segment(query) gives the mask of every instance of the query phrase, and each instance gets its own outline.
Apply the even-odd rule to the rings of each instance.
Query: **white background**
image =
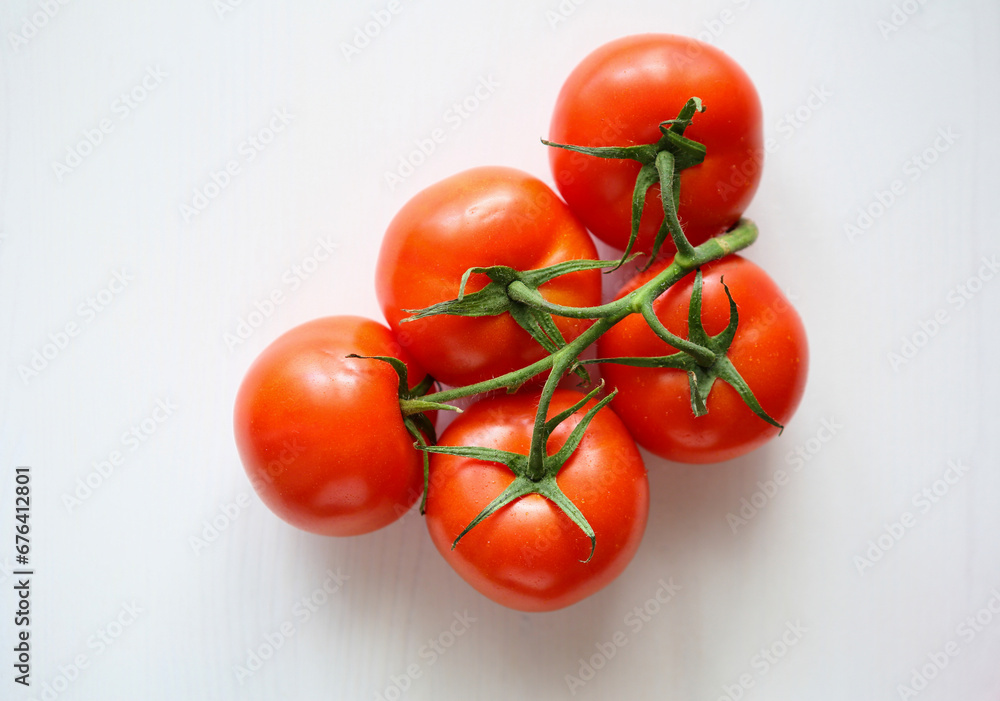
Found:
[[[982,262],[1000,254],[997,218],[1000,10],[991,0],[823,3],[562,1],[494,3],[404,2],[366,46],[347,58],[342,48],[388,4],[246,1],[227,12],[211,0],[50,2],[7,0],[0,11],[2,78],[0,101],[0,602],[0,698],[82,699],[448,699],[571,698],[567,675],[582,676],[575,699],[896,699],[924,665],[932,677],[919,699],[985,701],[1000,694],[1000,581],[997,364],[999,280]],[[503,609],[472,590],[440,559],[416,514],[372,535],[338,541],[304,534],[277,520],[255,497],[237,459],[230,423],[234,392],[251,360],[280,333],[317,316],[349,312],[380,318],[371,281],[381,233],[407,198],[444,176],[482,163],[515,166],[552,182],[541,144],[561,81],[585,54],[612,38],[645,31],[703,35],[742,64],[758,86],[773,148],[749,215],[760,224],[761,238],[748,253],[792,295],[808,329],[813,362],[806,397],[783,436],[746,458],[715,466],[685,467],[650,457],[651,515],[643,545],[625,574],[600,594],[563,611],[533,616]],[[13,684],[14,466],[32,467],[32,688]],[[385,176],[437,127],[448,137],[394,189]],[[224,341],[275,288],[285,299],[240,345]],[[231,160],[240,169],[197,215],[181,213]],[[457,125],[448,113],[485,79],[498,87]],[[102,119],[110,129],[70,172],[56,173]],[[261,151],[245,145],[278,110],[289,122]],[[322,239],[337,249],[295,288],[290,282]],[[281,646],[248,677],[237,672],[287,622]],[[347,578],[306,620],[300,601],[321,592],[329,573]],[[129,281],[98,314],[85,309],[122,270]],[[80,485],[116,450],[123,460],[89,495]],[[764,505],[745,525],[730,525],[744,498]],[[682,588],[668,604],[649,604],[664,580]],[[779,469],[789,478],[772,497],[756,494]],[[457,615],[476,619],[456,640],[445,634]],[[599,651],[620,631],[628,642],[608,660]],[[954,653],[940,672],[931,662],[950,642]],[[656,613],[638,627],[629,613],[646,605]],[[428,640],[454,642],[441,656],[428,655]],[[26,374],[36,351],[50,355],[36,375]],[[886,534],[905,517],[911,525],[898,540]],[[969,469],[946,484],[949,460]],[[134,90],[144,98],[127,108],[119,96]],[[144,420],[150,435],[125,440]],[[53,348],[68,323],[78,332]],[[761,648],[783,653],[765,666]],[[959,307],[959,285],[975,291]],[[796,471],[794,450],[809,457]],[[934,504],[918,496],[937,487]]]

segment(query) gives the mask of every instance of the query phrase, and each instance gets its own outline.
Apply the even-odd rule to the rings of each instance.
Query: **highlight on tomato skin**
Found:
[[[649,512],[649,486],[643,459],[625,426],[607,406],[596,413],[579,446],[557,475],[557,484],[588,520],[596,536],[596,547],[588,563],[591,541],[554,503],[537,494],[523,496],[481,521],[452,548],[453,540],[514,478],[510,470],[504,465],[443,454],[432,454],[426,520],[431,539],[443,557],[460,576],[481,593],[503,606],[524,611],[550,611],[567,607],[603,589],[624,571],[639,547]],[[528,454],[539,392],[526,391],[513,395],[500,395],[480,400],[455,419],[442,434],[437,445],[472,445]],[[548,442],[548,454],[555,454],[593,400],[556,429]],[[560,389],[553,396],[549,417],[581,400],[579,391]]]
[[[728,356],[766,412],[782,425],[791,419],[802,399],[808,374],[809,354],[805,328],[796,310],[770,276],[753,262],[734,254],[703,266],[702,319],[707,334],[720,334],[729,323],[729,304],[721,280],[728,286],[739,311],[739,324]],[[708,414],[697,418],[691,409],[689,381],[684,371],[670,368],[641,368],[608,363],[600,365],[603,378],[619,391],[611,405],[640,445],[660,457],[683,463],[714,463],[745,455],[778,435],[779,429],[756,416],[730,385],[717,379],[707,400]],[[598,341],[598,357],[663,356],[676,351],[652,332],[642,318],[634,314],[616,325]],[[688,337],[688,311],[695,273],[691,273],[652,303],[654,312],[668,330],[684,339]],[[638,288],[670,262],[666,260],[628,281],[618,293],[619,298]]]
[[[441,383],[454,386],[467,385],[517,370],[546,356],[546,352],[507,312],[494,316],[465,317],[441,315],[403,322],[411,311],[456,298],[463,274],[470,268],[503,265],[522,271],[547,267],[566,260],[598,258],[596,247],[588,232],[556,194],[543,181],[518,169],[496,166],[484,166],[460,172],[434,184],[414,196],[400,209],[385,232],[376,266],[375,283],[378,300],[389,325],[415,360]],[[539,292],[552,303],[573,306],[594,306],[601,301],[601,272],[595,269],[566,274],[539,286]],[[577,337],[591,322],[560,317],[554,322],[567,342]],[[489,280],[484,274],[471,275],[466,290],[469,294],[483,288]]]
[[[288,331],[266,348],[251,365],[237,393],[234,414],[234,435],[243,466],[257,494],[276,515],[297,528],[322,535],[345,536],[362,534],[384,527],[404,514],[424,492],[422,454],[413,447],[414,440],[404,425],[398,399],[399,378],[391,366],[380,360],[345,357],[350,354],[397,357],[406,363],[411,388],[426,375],[400,346],[387,326],[358,316],[333,316],[313,320]]]
[[[548,137],[551,142],[588,147],[631,146],[654,143],[660,138],[659,123],[676,117],[689,98],[700,97],[706,111],[696,114],[683,135],[707,147],[703,163],[681,171],[678,216],[690,241],[694,246],[732,227],[749,205],[760,182],[764,152],[762,110],[758,93],[744,69],[718,48],[690,37],[665,34],[642,34],[619,38],[600,46],[584,58],[567,78],[556,100]],[[640,165],[629,160],[605,160],[558,148],[549,148],[550,167],[558,190],[573,212],[596,237],[619,250],[625,250],[631,231],[631,212],[633,192]],[[635,251],[649,252],[663,217],[659,184],[648,190]],[[668,257],[674,251],[669,239],[662,252]]]

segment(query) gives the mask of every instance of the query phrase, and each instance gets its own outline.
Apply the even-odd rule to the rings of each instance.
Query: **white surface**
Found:
[[[878,22],[893,19],[894,2],[610,2],[405,3],[373,40],[348,62],[340,46],[388,3],[286,3],[246,0],[220,17],[212,0],[161,3],[67,2],[16,51],[9,37],[40,11],[38,1],[10,0],[2,8],[0,372],[0,697],[79,699],[375,699],[412,667],[419,673],[401,696],[410,699],[569,699],[567,678],[621,630],[627,642],[576,694],[577,699],[718,699],[747,673],[746,699],[895,699],[917,669],[953,640],[957,653],[918,696],[922,700],[986,701],[1000,696],[1000,614],[971,636],[962,621],[1000,600],[997,343],[1000,278],[993,277],[959,309],[953,292],[1000,252],[997,223],[1000,11],[991,0],[896,2],[898,29],[884,37]],[[248,364],[276,335],[317,315],[355,313],[380,318],[370,280],[382,230],[398,208],[423,186],[470,166],[493,163],[516,166],[550,180],[543,137],[558,88],[577,60],[608,39],[647,30],[706,35],[745,66],[762,95],[767,133],[777,143],[750,211],[763,233],[749,253],[792,295],[809,331],[813,362],[805,401],[782,437],[746,459],[711,467],[684,467],[649,458],[653,508],[645,540],[627,573],[599,595],[561,612],[532,616],[502,609],[466,586],[438,556],[416,514],[372,536],[336,541],[299,533],[270,514],[255,497],[237,459],[230,426],[233,394]],[[13,468],[25,464],[33,467],[33,685],[28,693],[12,682]],[[726,518],[781,468],[790,478],[747,525],[734,534]],[[393,191],[384,174],[436,127],[447,139]],[[17,369],[71,321],[80,330],[39,375],[24,383]],[[286,298],[245,342],[230,350],[223,339],[275,288]],[[240,170],[205,210],[186,222],[179,210],[231,160]],[[908,511],[916,524],[862,574],[855,559]],[[94,151],[60,181],[52,166],[106,118],[111,127]],[[114,450],[125,462],[72,511],[63,501]],[[844,228],[896,180],[902,194],[854,241]],[[253,675],[239,681],[236,668],[287,621],[293,633]],[[888,358],[941,310],[947,319],[909,362],[894,369]],[[970,469],[927,510],[913,497],[943,476],[950,460]],[[232,503],[248,504],[208,547],[196,552],[190,540]],[[682,587],[641,629],[629,614],[656,594],[661,579]],[[79,312],[122,269],[130,280],[105,309],[88,317]],[[425,648],[466,611],[476,621],[440,656]],[[259,152],[241,144],[271,121],[275,110],[289,114],[284,130]],[[330,570],[349,579],[307,618],[299,601],[322,588]],[[296,290],[290,282],[321,239],[338,247]],[[498,85],[467,119],[448,112],[483,80]],[[758,651],[780,641],[789,624],[806,629],[766,672]],[[160,400],[176,406],[141,444],[122,436],[153,415]],[[115,623],[128,604],[142,610],[104,650],[95,636]],[[148,77],[146,100],[127,110],[118,99]],[[914,172],[912,159],[937,143],[936,163]],[[796,447],[814,451],[800,471],[789,462]],[[783,116],[800,108],[808,119],[794,127]],[[822,444],[824,420],[839,426]]]

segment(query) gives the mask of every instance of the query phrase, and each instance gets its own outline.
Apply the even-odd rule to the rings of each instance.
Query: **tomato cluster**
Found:
[[[624,570],[639,546],[647,521],[650,491],[640,447],[669,460],[704,464],[738,457],[768,441],[793,414],[804,391],[808,357],[804,328],[795,310],[764,270],[729,250],[752,242],[740,217],[759,184],[762,149],[761,106],[751,81],[739,66],[719,50],[690,38],[653,34],[622,38],[596,50],[576,67],[559,94],[550,130],[552,175],[563,199],[536,177],[508,167],[477,167],[438,182],[414,196],[393,219],[382,241],[374,286],[388,326],[356,316],[327,317],[301,325],[275,340],[252,364],[236,396],[235,434],[241,460],[260,498],[281,518],[303,530],[336,537],[366,533],[394,522],[421,498],[431,539],[457,573],[483,594],[508,607],[537,612],[565,607],[601,589]],[[613,247],[645,253],[653,262],[627,282],[612,301],[602,304],[602,269],[628,261],[599,261],[591,233]],[[435,416],[455,398],[481,396],[436,436]],[[587,395],[566,386],[572,372],[593,388]],[[596,358],[579,359],[587,347],[596,349]]]

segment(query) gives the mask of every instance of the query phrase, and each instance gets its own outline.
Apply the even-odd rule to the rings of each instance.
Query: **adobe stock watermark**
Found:
[[[957,459],[950,459],[941,476],[914,494],[911,498],[910,502],[916,511],[906,510],[896,519],[888,523],[884,523],[882,531],[878,536],[868,542],[867,547],[863,554],[855,555],[853,560],[859,576],[864,576],[865,572],[884,557],[902,538],[916,527],[919,516],[926,515],[951,492],[954,487],[959,484],[971,468]]]
[[[1000,588],[994,587],[990,592],[990,598],[976,611],[964,619],[957,627],[953,636],[937,649],[930,651],[926,656],[926,660],[911,668],[907,681],[897,685],[896,689],[901,701],[915,698],[929,686],[930,682],[937,678],[963,650],[963,645],[969,645],[1000,617]]]
[[[787,111],[776,121],[774,129],[782,139],[771,136],[765,138],[762,150],[747,150],[745,159],[732,172],[728,180],[721,180],[718,185],[723,202],[740,193],[741,188],[762,169],[765,157],[775,154],[825,106],[835,94],[824,84],[812,86],[808,95],[793,109]]]
[[[744,11],[749,8],[752,0],[731,0],[729,7],[724,7],[714,18],[703,21],[704,29],[694,36],[698,39],[706,43],[711,43],[722,35],[726,29],[736,21],[738,15],[736,11]]]
[[[67,691],[91,666],[96,660],[119,641],[128,629],[132,627],[145,610],[134,601],[122,603],[117,613],[112,619],[88,637],[85,642],[87,652],[82,652],[74,656],[71,662],[58,666],[56,675],[43,682],[38,688],[40,696],[27,698],[31,701],[54,701]]]
[[[748,664],[749,669],[740,674],[735,681],[722,685],[723,695],[718,697],[718,701],[738,701],[745,695],[746,691],[754,687],[758,681],[766,675],[788,655],[792,649],[800,643],[808,629],[802,625],[800,620],[786,621],[784,631],[770,645],[763,647],[751,657]]]
[[[223,341],[230,352],[234,352],[238,346],[242,345],[274,314],[277,309],[289,299],[289,295],[298,291],[306,280],[313,276],[338,250],[341,245],[328,235],[317,237],[313,250],[282,272],[277,282],[266,295],[253,301],[251,310],[237,318],[236,322],[232,329],[223,333]]]
[[[222,168],[210,172],[207,183],[194,188],[191,200],[178,205],[179,212],[185,224],[189,224],[193,219],[199,215],[231,185],[234,179],[244,172],[245,168],[257,159],[293,121],[296,117],[283,108],[274,108],[266,124],[255,131],[240,143],[237,149],[237,156],[226,161]]]
[[[531,227],[541,218],[549,216],[553,208],[558,208],[564,206],[556,194],[549,187],[540,188],[526,201],[519,203],[518,210],[510,213],[510,223],[519,234],[527,227]]]
[[[39,9],[28,16],[22,17],[21,23],[17,31],[9,31],[7,37],[10,45],[14,52],[18,53],[20,49],[28,45],[40,32],[46,26],[54,19],[64,5],[68,4],[71,0],[37,0]]]
[[[544,16],[551,29],[555,29],[568,20],[576,11],[581,6],[585,4],[587,0],[561,0],[556,6],[546,10]]]
[[[570,152],[568,163],[569,167],[560,170],[557,180],[571,185],[577,176],[585,172],[593,163],[597,159],[577,152]],[[606,125],[596,140],[588,145],[596,147],[620,146],[621,137],[627,127],[617,115]]]
[[[900,30],[927,2],[927,0],[902,0],[902,2],[894,3],[891,11],[887,18],[881,18],[875,23],[883,39],[887,39],[892,35]]]
[[[398,0],[389,0],[384,7],[370,12],[371,19],[360,25],[354,27],[350,42],[341,41],[340,46],[341,52],[345,59],[349,63],[371,44],[391,23],[394,17],[402,11],[402,2]]]
[[[119,442],[121,447],[113,449],[102,459],[92,463],[91,470],[84,476],[78,477],[73,488],[64,492],[61,497],[62,502],[68,513],[72,514],[95,494],[115,472],[126,464],[128,455],[132,454],[153,437],[178,408],[171,400],[157,398],[153,410],[142,419],[132,424],[120,435]]]
[[[240,492],[234,500],[220,504],[210,519],[204,520],[198,534],[189,537],[189,543],[194,553],[198,555],[219,539],[253,502],[249,492]],[[260,475],[251,476],[251,486],[259,494],[265,491],[265,484],[272,485],[275,479],[279,476],[305,452],[305,446],[293,438],[283,442],[280,449],[263,468]]]
[[[888,352],[887,359],[891,368],[897,372],[915,358],[924,347],[942,331],[945,326],[954,318],[953,314],[963,309],[1000,271],[1000,263],[996,254],[981,257],[978,268],[962,282],[950,288],[945,297],[946,305],[939,308],[927,318],[918,320],[916,331],[900,337],[901,342],[899,348]]]
[[[195,554],[199,555],[220,537],[241,515],[243,511],[250,507],[252,500],[248,492],[239,493],[233,500],[221,503],[211,518],[204,521],[198,534],[189,537],[189,544]]]
[[[149,99],[150,95],[158,89],[169,75],[159,65],[147,67],[143,76],[137,83],[114,99],[110,106],[110,114],[100,119],[94,127],[81,131],[82,138],[74,144],[66,147],[65,159],[53,161],[52,168],[56,178],[60,182],[84,163],[104,141],[105,137],[113,133],[117,125],[128,120],[137,109]]]
[[[338,567],[336,572],[328,569],[322,582],[309,593],[296,600],[291,607],[289,616],[272,630],[265,633],[258,644],[252,648],[247,648],[240,662],[233,665],[232,670],[241,687],[260,670],[268,660],[272,659],[288,640],[296,634],[301,626],[313,619],[316,613],[330,601],[332,596],[338,593],[350,576],[343,573]]]
[[[433,128],[426,136],[414,139],[414,148],[404,155],[400,156],[395,168],[384,172],[384,180],[391,193],[408,178],[437,150],[440,145],[446,142],[450,134],[460,129],[485,102],[489,100],[501,85],[492,75],[480,76],[473,90],[445,110],[441,118],[442,124]]]
[[[220,20],[225,19],[227,15],[233,12],[244,4],[244,0],[212,0],[212,6]]]
[[[800,298],[795,292],[788,291],[784,297],[780,297],[771,302],[755,321],[754,325],[741,333],[744,341],[752,343],[756,342],[764,332],[780,319],[785,319],[784,315],[790,310],[794,311],[794,303],[798,302]]]
[[[565,674],[564,680],[571,694],[574,695],[597,675],[616,655],[619,650],[628,644],[631,635],[638,634],[665,606],[671,602],[682,588],[670,578],[667,582],[661,579],[656,582],[659,586],[651,597],[641,604],[636,606],[623,617],[623,624],[629,631],[617,630],[605,641],[595,643],[596,652],[586,658],[579,658],[577,674]]]
[[[99,315],[108,309],[134,279],[125,267],[112,271],[108,282],[95,293],[88,296],[76,306],[76,315],[54,331],[47,334],[47,339],[40,345],[33,349],[29,359],[17,366],[17,372],[24,386],[27,386],[65,352],[73,340],[81,335],[85,329],[95,321]]]
[[[423,676],[424,669],[433,665],[456,644],[457,640],[468,632],[477,619],[469,615],[468,610],[461,613],[454,611],[453,619],[448,627],[435,637],[427,639],[426,643],[419,648],[418,653],[421,662],[414,662],[408,665],[402,673],[390,675],[389,684],[382,690],[375,694],[376,701],[399,701],[416,680]]]
[[[915,183],[955,145],[960,137],[950,125],[938,129],[935,137],[929,145],[907,159],[902,166],[902,177],[894,178],[885,189],[878,189],[867,203],[858,208],[855,220],[844,224],[844,231],[847,239],[852,242],[867,233],[877,221],[886,214],[888,210],[906,194],[909,185]]]
[[[757,489],[748,497],[741,498],[739,508],[726,514],[726,521],[734,535],[767,507],[783,487],[790,483],[791,474],[800,472],[844,427],[833,418],[823,418],[815,434],[799,445],[785,455],[785,461],[791,468],[791,472],[780,468],[774,471],[769,479],[757,482]]]

